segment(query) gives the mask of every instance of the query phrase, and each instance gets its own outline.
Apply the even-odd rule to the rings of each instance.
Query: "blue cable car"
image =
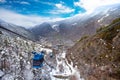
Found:
[[[35,52],[31,52],[34,54],[33,61],[33,68],[39,68],[43,67],[44,56],[44,52],[42,51],[39,53]]]

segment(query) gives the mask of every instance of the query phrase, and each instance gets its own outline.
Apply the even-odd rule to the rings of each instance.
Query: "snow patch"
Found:
[[[43,48],[39,49],[42,51],[46,51],[47,54],[51,53],[53,51],[51,49],[47,48]]]
[[[61,55],[61,57],[65,59],[66,55],[66,53],[64,51]]]
[[[77,66],[75,67],[73,67],[73,63],[69,64],[65,56],[66,56],[66,54],[64,51],[63,53],[59,53],[56,57],[57,65],[56,69],[53,69],[51,73],[50,72],[51,78],[52,80],[85,80],[82,78],[80,78],[80,73],[78,72],[79,70],[78,71]],[[74,75],[74,79],[73,78]]]
[[[102,17],[102,18],[98,20],[98,22],[102,22],[104,19],[105,18],[109,16],[111,14],[106,14],[106,15]]]
[[[14,80],[14,77],[12,75],[8,74],[4,75],[6,76],[3,76],[2,80]]]
[[[59,32],[59,25],[57,24],[53,25],[52,24],[52,28],[56,31]]]
[[[33,80],[34,75],[32,71],[33,70],[28,70],[27,68],[24,72],[25,80]],[[9,80],[9,79],[8,78],[8,80]]]
[[[77,24],[78,23],[73,23],[72,26],[76,26]]]
[[[0,77],[2,77],[5,73],[4,72],[0,70]]]

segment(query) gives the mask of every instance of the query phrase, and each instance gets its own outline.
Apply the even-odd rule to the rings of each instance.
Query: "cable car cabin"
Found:
[[[44,57],[44,53],[40,52],[42,53],[35,53],[37,52],[33,53],[34,54],[33,61],[33,68],[41,68],[43,65]]]

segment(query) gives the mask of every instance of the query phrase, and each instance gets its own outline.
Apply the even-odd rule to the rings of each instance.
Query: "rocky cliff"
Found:
[[[80,39],[72,48],[68,49],[67,56],[67,60],[68,58],[69,62],[73,62],[73,65],[78,67],[79,70],[83,78],[85,78],[85,80],[120,80],[120,45],[120,18],[117,19],[112,22],[112,23],[107,26],[105,26],[97,30],[96,34],[92,36],[85,36]]]

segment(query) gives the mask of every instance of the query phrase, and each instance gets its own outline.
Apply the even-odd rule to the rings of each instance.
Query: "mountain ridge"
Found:
[[[29,30],[24,28],[24,27],[19,26],[9,23],[6,22],[2,20],[0,20],[0,31],[4,34],[14,37],[16,36],[17,38],[17,36],[27,39],[34,41],[35,41],[35,38],[31,31],[29,31]]]
[[[49,25],[49,27],[51,31],[49,32],[52,32],[47,35],[43,37],[47,37],[45,38],[49,37],[47,36],[52,37],[60,35],[62,37],[64,38],[62,39],[68,39],[72,41],[72,42],[76,41],[75,42],[81,37],[85,35],[88,35],[95,34],[97,28],[98,28],[103,25],[108,25],[113,20],[118,17],[120,17],[120,8],[119,4],[115,5],[114,5],[103,7],[98,8],[96,12],[96,9],[93,13],[84,15],[83,16],[79,15],[72,18],[66,19],[61,21],[53,22],[47,22]],[[41,32],[45,27],[46,26],[42,27],[41,25],[37,25],[37,30],[38,29],[40,29]],[[56,30],[53,29],[54,24],[55,25],[58,25],[55,28]],[[48,33],[47,32],[47,30],[42,33],[44,34]],[[36,27],[34,27],[30,30],[33,31]],[[37,36],[41,36],[43,35],[38,34]],[[99,8],[99,12],[98,10]]]
[[[73,47],[69,49],[66,56],[69,61],[69,63],[73,62],[73,65],[78,67],[79,71],[80,71],[82,76],[87,80],[104,80],[102,79],[111,80],[118,80],[120,79],[119,64],[119,59],[120,49],[119,45],[120,41],[120,18],[115,19],[110,25],[107,26],[102,28],[103,29],[98,30],[98,32],[94,35],[81,38]]]

